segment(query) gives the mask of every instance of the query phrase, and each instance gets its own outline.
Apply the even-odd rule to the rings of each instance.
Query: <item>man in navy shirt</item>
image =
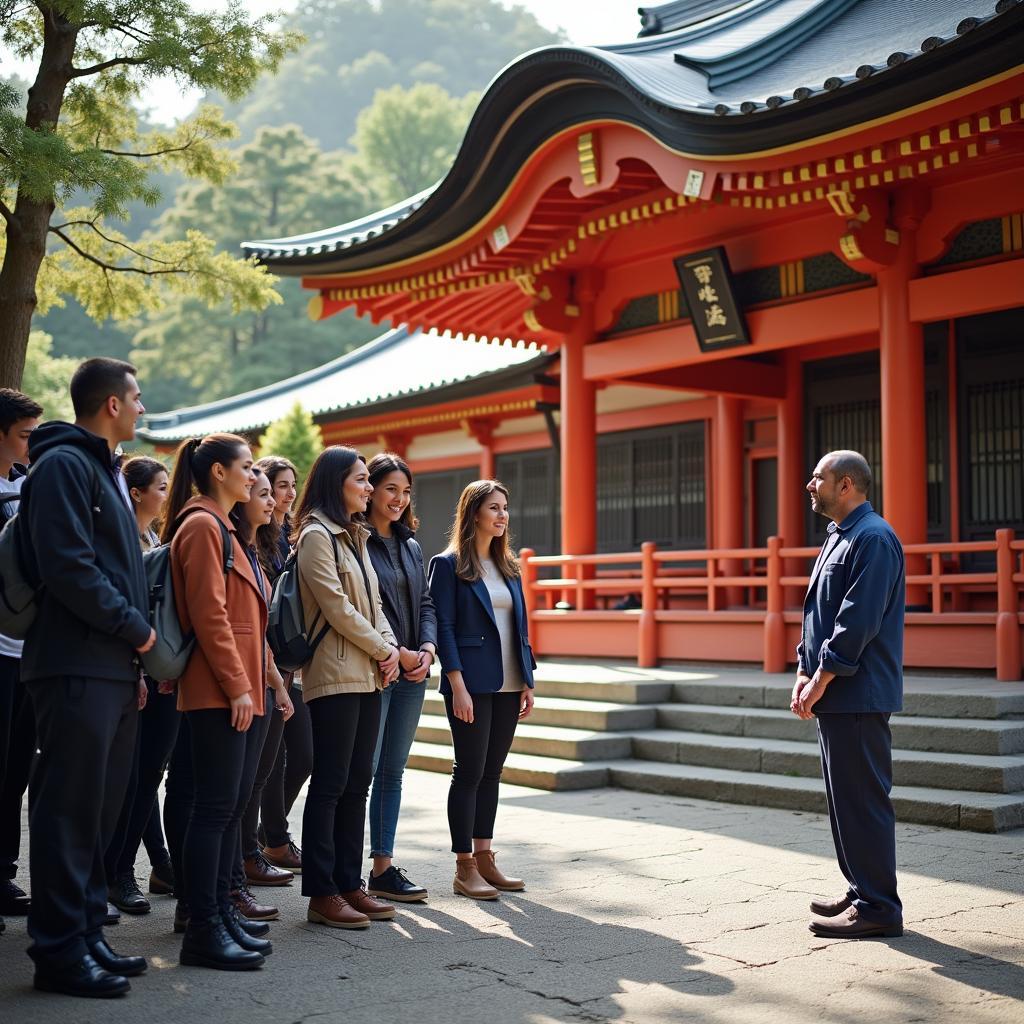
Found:
[[[905,597],[905,566],[902,546],[894,531],[873,509],[867,498],[873,477],[865,457],[853,451],[835,451],[821,458],[807,486],[814,511],[830,520],[827,537],[814,566],[804,604],[801,642],[797,649],[798,669],[790,707],[801,719],[816,717],[828,807],[839,865],[848,883],[848,893],[835,900],[812,900],[811,932],[822,937],[858,938],[902,935],[902,906],[897,893],[894,813],[890,797],[892,782],[890,714],[902,709],[902,670]]]

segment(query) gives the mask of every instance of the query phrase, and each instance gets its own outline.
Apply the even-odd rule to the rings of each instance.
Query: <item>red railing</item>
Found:
[[[644,543],[640,552],[593,555],[536,556],[529,548],[522,552],[527,608],[534,614],[543,598],[550,608],[549,595],[561,595],[569,609],[594,611],[597,597],[640,594],[640,608],[628,611],[603,611],[598,615],[631,616],[638,621],[637,657],[639,666],[650,667],[658,663],[658,624],[673,620],[673,613],[665,608],[666,600],[685,600],[689,609],[712,615],[736,604],[764,613],[764,671],[783,672],[790,655],[786,638],[786,598],[806,589],[809,574],[792,570],[818,554],[817,547],[785,548],[780,537],[771,537],[764,548],[677,550],[659,550],[653,542]],[[1011,529],[1001,529],[991,540],[954,543],[933,543],[904,545],[908,562],[907,589],[927,597],[928,611],[915,613],[941,625],[944,618],[960,615],[965,590],[995,598],[994,631],[996,674],[999,680],[1021,679],[1021,589],[1024,585],[1024,540],[1016,540]],[[994,555],[994,571],[964,571],[964,556]],[[557,570],[557,575],[540,576]]]

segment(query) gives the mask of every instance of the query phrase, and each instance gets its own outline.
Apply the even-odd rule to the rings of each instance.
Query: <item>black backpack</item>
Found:
[[[269,608],[267,636],[278,669],[283,672],[296,672],[309,662],[330,628],[330,624],[325,621],[319,632],[315,632],[322,613],[319,607],[309,628],[305,626],[299,581],[298,558],[298,543],[290,554],[281,572],[274,582]],[[341,560],[336,538],[330,530],[324,528],[332,543],[336,561]]]
[[[158,681],[175,680],[182,676],[195,645],[195,631],[184,632],[178,617],[174,596],[170,546],[169,542],[143,553],[149,596],[149,621],[156,634],[156,641],[149,651],[141,655],[144,670],[149,677]],[[231,535],[220,519],[208,512],[216,521],[222,534],[223,550],[223,571],[226,577],[234,564],[233,544]]]

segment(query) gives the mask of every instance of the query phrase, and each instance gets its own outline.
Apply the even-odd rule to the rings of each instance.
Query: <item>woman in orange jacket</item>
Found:
[[[217,434],[186,440],[178,449],[163,537],[170,544],[175,601],[182,628],[195,633],[196,645],[178,685],[178,707],[186,713],[191,742],[195,797],[184,841],[183,867],[190,914],[181,952],[181,964],[229,970],[255,969],[262,965],[271,943],[249,936],[230,898],[230,885],[236,856],[239,822],[251,789],[263,731],[251,728],[255,717],[264,715],[267,679],[282,686],[266,642],[269,584],[257,560],[250,559],[228,514],[237,502],[248,502],[257,479],[249,446],[237,435]]]

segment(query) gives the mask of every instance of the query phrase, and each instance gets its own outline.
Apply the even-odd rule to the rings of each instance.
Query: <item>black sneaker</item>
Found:
[[[392,865],[379,876],[375,876],[370,871],[366,888],[367,895],[399,902],[427,902],[428,894],[426,889],[411,882],[402,869]]]
[[[11,916],[24,916],[28,914],[31,907],[31,898],[11,879],[2,879],[0,883],[0,915]]]
[[[116,877],[113,884],[108,888],[108,898],[111,903],[120,910],[131,915],[141,915],[149,913],[151,909],[151,905],[141,891],[133,873],[129,872]]]
[[[168,859],[152,866],[148,887],[150,894],[159,895],[173,895],[175,882],[172,862]]]

